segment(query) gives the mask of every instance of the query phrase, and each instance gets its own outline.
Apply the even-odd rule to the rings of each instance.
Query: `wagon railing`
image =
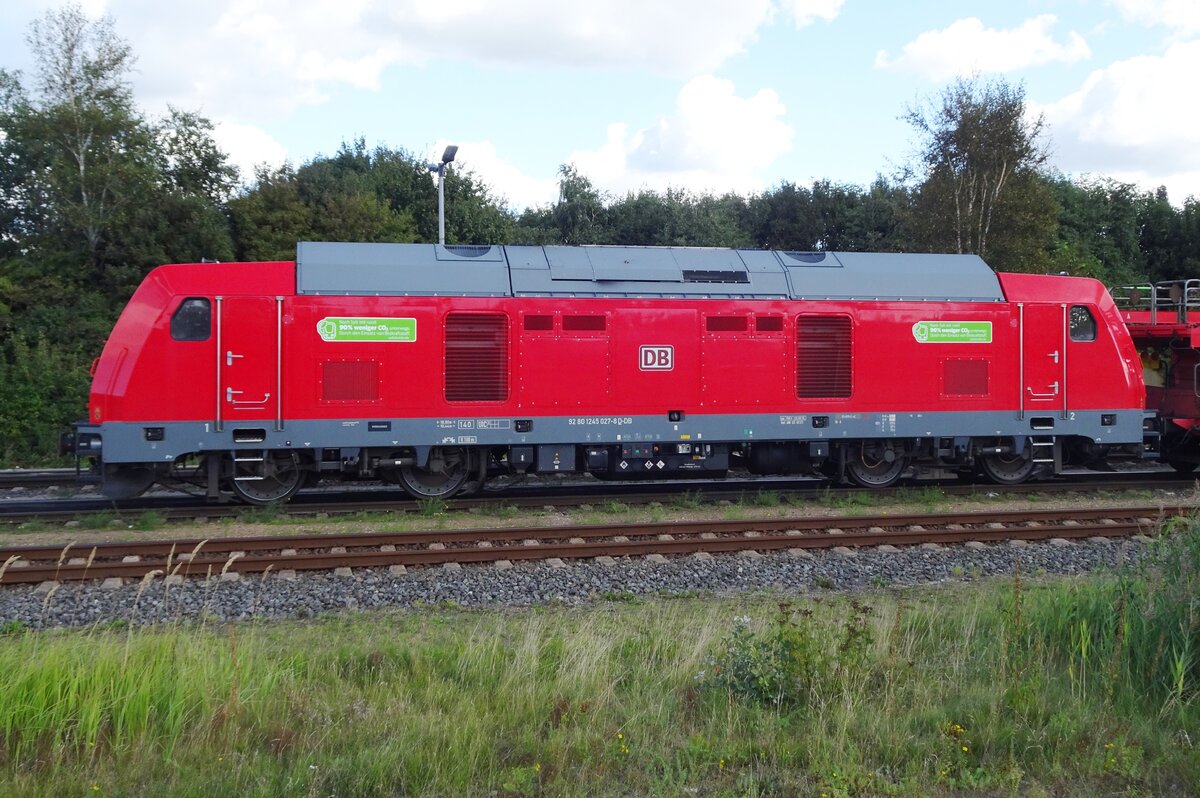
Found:
[[[1119,308],[1123,310],[1150,311],[1150,324],[1158,324],[1160,313],[1165,317],[1161,321],[1165,322],[1174,321],[1180,323],[1189,323],[1189,312],[1200,313],[1200,279],[1164,281],[1152,284],[1135,285],[1115,287],[1110,292]]]

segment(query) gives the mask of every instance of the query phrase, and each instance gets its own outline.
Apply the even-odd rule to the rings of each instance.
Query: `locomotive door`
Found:
[[[1064,305],[1020,305],[1021,353],[1021,412],[1042,413],[1065,410],[1067,398],[1066,367],[1066,309]]]
[[[282,429],[281,380],[281,346],[282,299],[274,297],[217,297],[217,368],[216,427],[219,432],[227,422],[235,424],[247,421],[274,421],[276,430]]]

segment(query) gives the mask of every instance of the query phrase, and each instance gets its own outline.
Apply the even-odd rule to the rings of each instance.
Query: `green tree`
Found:
[[[82,237],[88,258],[95,266],[100,263],[103,238],[131,192],[120,190],[132,180],[142,180],[150,164],[150,132],[134,108],[128,78],[134,62],[130,46],[116,35],[111,17],[90,21],[76,4],[50,11],[31,25],[27,40],[37,63],[36,94],[32,99],[22,97],[17,107],[18,114],[5,120],[13,137],[40,144],[30,148],[44,169],[32,170],[29,178],[45,180],[40,188],[53,202],[54,219],[68,234]]]
[[[6,442],[0,458],[11,461],[54,456],[46,438],[81,414],[86,394],[87,364],[98,352],[124,302],[147,272],[158,263],[233,256],[223,204],[237,176],[211,137],[212,126],[200,116],[175,110],[163,121],[148,120],[134,104],[129,79],[134,57],[108,17],[92,21],[75,5],[48,12],[30,27],[28,42],[36,61],[32,80],[0,69],[0,368],[6,393],[0,397],[0,426]],[[22,426],[38,428],[23,434],[9,432]]]
[[[1145,257],[1147,271],[1153,280],[1200,278],[1200,202],[1190,197],[1179,210],[1170,204],[1166,187],[1159,187],[1155,193],[1144,195],[1138,214],[1138,236],[1140,249]]]
[[[1110,180],[1070,180],[1064,177],[1057,177],[1048,182],[1059,210],[1059,224],[1051,256],[1054,270],[1078,276],[1090,276],[1110,284],[1125,284],[1144,281],[1146,277],[1146,261],[1139,238],[1139,214],[1148,198],[1133,185]]]
[[[750,201],[750,213],[753,219],[755,244],[761,248],[800,251],[816,250],[820,236],[813,215],[811,191],[803,186],[785,181],[774,190],[755,197]]]
[[[551,212],[551,219],[558,236],[557,243],[567,245],[603,243],[608,241],[605,225],[606,210],[601,195],[587,178],[579,174],[575,166],[570,164],[564,164],[559,167],[559,198]]]
[[[288,164],[276,169],[260,168],[256,174],[254,186],[231,200],[228,204],[235,242],[237,260],[250,261],[288,260],[295,257],[296,242],[303,240],[312,240],[313,212],[302,198],[296,173]]]
[[[972,252],[986,259],[994,252],[993,267],[1029,271],[1037,266],[1024,260],[1049,246],[1055,223],[1055,210],[1039,174],[1049,155],[1041,140],[1045,123],[1041,117],[1027,117],[1024,88],[996,79],[987,82],[977,77],[956,80],[926,106],[910,107],[902,117],[913,126],[921,140],[916,174],[920,181],[916,192],[914,232],[922,245],[937,251]]]
[[[362,139],[342,144],[334,156],[318,156],[297,169],[260,170],[253,185],[228,202],[238,257],[247,260],[291,258],[297,241],[433,242],[437,240],[437,198],[435,184],[423,161],[404,151],[379,147],[369,151]],[[453,167],[447,172],[445,185],[446,237],[448,243],[504,243],[519,233],[516,218],[477,176],[468,170]]]

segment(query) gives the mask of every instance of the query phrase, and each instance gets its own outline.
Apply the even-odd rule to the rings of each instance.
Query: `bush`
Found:
[[[696,678],[702,683],[751,701],[779,707],[805,706],[824,695],[847,687],[851,679],[863,678],[870,670],[870,650],[874,642],[869,623],[871,608],[851,599],[846,617],[841,624],[818,625],[810,608],[795,609],[789,604],[781,604],[774,620],[760,631],[754,631],[749,616],[735,617],[733,630],[721,644],[719,652],[707,658],[707,668]]]
[[[89,376],[83,363],[83,355],[76,351],[57,347],[41,336],[31,341],[18,333],[0,347],[0,464],[26,466],[58,462],[58,437],[74,421],[85,416]]]

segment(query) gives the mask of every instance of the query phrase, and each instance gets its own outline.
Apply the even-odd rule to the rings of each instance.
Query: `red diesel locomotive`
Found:
[[[583,472],[614,479],[723,474],[734,464],[759,474],[821,473],[866,486],[891,486],[913,467],[982,475],[1005,484],[1061,469],[1065,459],[1098,462],[1114,451],[1136,454],[1143,443],[1144,370],[1118,310],[1102,285],[1091,279],[995,273],[976,256],[797,252],[677,248],[300,243],[294,262],[167,265],[152,271],[128,303],[96,363],[88,413],[68,443],[115,498],[135,496],[155,482],[199,485],[213,498],[234,496],[251,503],[279,502],[322,475],[385,479],[420,497],[444,497],[478,488],[498,467],[520,472]]]

